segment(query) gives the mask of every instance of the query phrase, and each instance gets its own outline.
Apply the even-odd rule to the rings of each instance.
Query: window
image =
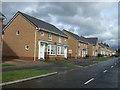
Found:
[[[94,55],[94,49],[93,51],[93,57]]]
[[[51,41],[52,41],[52,36],[50,32],[48,35],[48,40]]]
[[[58,42],[61,43],[61,36],[58,37]]]
[[[16,33],[16,35],[19,35],[20,34],[18,30]]]
[[[78,56],[80,56],[80,49],[78,49]]]
[[[29,50],[29,46],[27,45],[25,45],[25,50]]]
[[[48,49],[47,52],[48,50],[48,55],[55,55],[56,53],[56,45],[48,45]]]
[[[44,32],[40,32],[40,36],[44,36]]]
[[[58,55],[64,55],[64,47],[62,46],[58,46]]]
[[[63,40],[66,41],[66,39]]]

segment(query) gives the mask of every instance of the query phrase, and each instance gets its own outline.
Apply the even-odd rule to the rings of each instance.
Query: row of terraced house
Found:
[[[7,24],[4,28],[4,32],[3,49],[3,58],[16,58],[28,60],[53,60],[72,59],[78,59],[86,57],[95,57],[101,55],[105,56],[110,56],[116,53],[116,51],[111,49],[105,45],[101,43],[98,42],[98,38],[97,37],[87,38],[78,35],[67,30],[61,30],[59,29],[55,26],[51,24],[36,18],[27,14],[18,11],[13,17]]]

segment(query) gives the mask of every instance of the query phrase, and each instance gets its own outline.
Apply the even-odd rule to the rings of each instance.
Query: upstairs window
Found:
[[[17,30],[16,35],[19,35],[21,33],[18,31]]]
[[[61,36],[58,37],[58,42],[61,43]]]
[[[44,36],[44,32],[40,32],[40,36]]]
[[[51,33],[48,33],[48,40],[51,41],[52,41],[52,37]]]
[[[66,39],[63,40],[66,41]]]

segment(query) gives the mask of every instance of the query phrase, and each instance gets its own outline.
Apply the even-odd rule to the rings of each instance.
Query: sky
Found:
[[[99,42],[104,42],[110,45],[111,48],[118,48],[118,3],[116,2],[3,2],[2,5],[2,13],[6,16],[7,20],[4,23],[6,24],[13,16],[17,11],[20,11],[28,14],[35,17],[52,24],[59,28],[61,30],[65,29],[77,34],[80,36],[91,37],[98,37]]]

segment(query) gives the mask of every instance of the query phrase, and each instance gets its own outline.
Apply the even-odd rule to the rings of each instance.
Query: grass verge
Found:
[[[26,69],[24,70],[18,70],[12,71],[2,72],[2,82],[6,82],[18,80],[27,78],[35,76],[37,76],[45,74],[52,73],[52,71],[42,70]]]
[[[7,64],[4,64],[0,65],[0,66],[4,67],[11,66],[17,66],[15,65]]]
[[[115,57],[105,57],[107,58],[97,59],[97,61],[106,61],[110,59],[113,59]]]

